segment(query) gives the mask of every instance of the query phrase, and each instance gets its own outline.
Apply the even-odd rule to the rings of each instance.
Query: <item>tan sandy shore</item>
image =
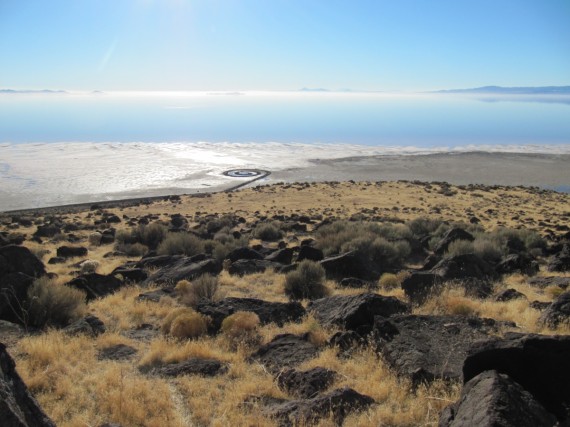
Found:
[[[470,153],[459,153],[416,155],[353,157],[331,160],[313,160],[314,166],[272,173],[271,181],[320,181],[333,180],[344,181],[348,180],[365,181],[370,180],[374,181],[381,180],[391,181],[400,180],[445,181],[457,185],[474,184],[522,186],[535,186],[566,191],[570,190],[570,155],[558,154],[487,153],[483,152],[474,152]]]

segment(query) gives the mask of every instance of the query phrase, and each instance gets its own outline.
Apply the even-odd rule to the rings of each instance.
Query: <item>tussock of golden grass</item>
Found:
[[[140,293],[154,290],[157,288],[147,288],[143,289],[137,286],[129,286],[121,289],[115,293],[103,298],[91,302],[89,306],[92,312],[102,320],[109,331],[121,331],[131,329],[145,323],[154,324],[161,324],[163,320],[176,304],[176,301],[170,298],[162,298],[158,303],[145,301],[137,302],[136,298]]]
[[[270,301],[283,302],[287,302],[288,300],[284,293],[284,286],[285,276],[282,274],[278,274],[272,271],[267,271],[263,273],[259,273],[248,275],[242,277],[229,275],[228,271],[222,271],[219,277],[220,288],[225,292],[225,296],[230,297],[244,297],[264,299]]]
[[[264,342],[270,342],[275,336],[275,335],[288,333],[298,335],[307,333],[309,334],[308,339],[314,344],[318,346],[323,346],[335,330],[323,328],[313,316],[309,314],[305,317],[301,323],[290,322],[280,327],[275,324],[270,324],[263,326],[260,330],[261,335]]]

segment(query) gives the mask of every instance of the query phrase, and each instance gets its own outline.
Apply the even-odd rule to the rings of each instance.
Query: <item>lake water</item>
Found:
[[[357,93],[272,92],[208,93],[176,92],[177,93],[13,94],[0,93],[0,210],[34,207],[153,194],[222,188],[232,180],[222,175],[223,170],[238,168],[255,168],[275,170],[307,166],[310,160],[384,154],[411,154],[454,151],[499,151],[553,153],[570,153],[570,97],[478,97],[457,95]]]

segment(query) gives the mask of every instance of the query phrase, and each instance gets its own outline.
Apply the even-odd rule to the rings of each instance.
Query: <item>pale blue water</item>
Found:
[[[239,95],[217,94],[130,94],[64,95],[0,94],[0,143],[92,141],[127,142],[199,141],[216,142],[261,142],[344,143],[381,146],[452,147],[470,145],[570,145],[570,98],[546,98],[519,97],[486,99],[455,95],[406,95],[307,93],[247,93]]]

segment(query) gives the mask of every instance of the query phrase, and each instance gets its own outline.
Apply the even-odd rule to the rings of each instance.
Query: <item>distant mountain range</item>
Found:
[[[535,87],[511,87],[489,86],[475,88],[461,89],[442,90],[431,92],[434,93],[448,93],[452,94],[456,93],[461,94],[461,93],[470,94],[498,94],[511,95],[509,94],[518,95],[570,95],[570,86],[557,86]]]

